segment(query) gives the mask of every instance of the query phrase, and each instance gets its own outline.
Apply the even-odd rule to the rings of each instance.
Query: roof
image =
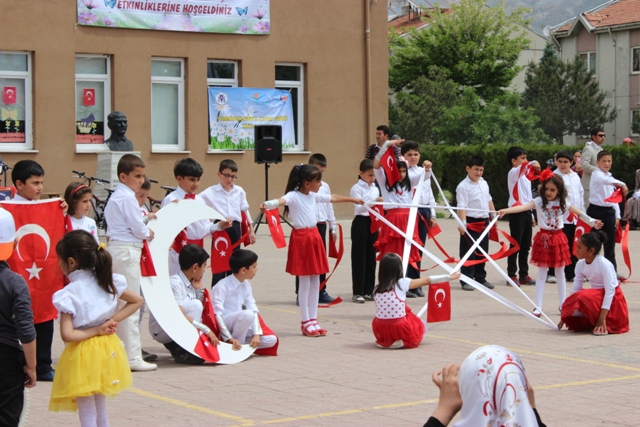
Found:
[[[564,23],[559,24],[553,32],[557,35],[569,35],[580,21],[589,31],[601,31],[610,29],[613,30],[617,27],[626,26],[640,26],[640,0],[612,0],[592,10],[585,12],[574,18]]]
[[[404,35],[412,29],[418,29],[429,25],[428,18],[428,14],[425,10],[420,12],[414,12],[404,16],[401,16],[388,22],[388,26],[389,30],[394,30],[399,35]],[[443,14],[448,14],[452,12],[452,9],[442,9]]]

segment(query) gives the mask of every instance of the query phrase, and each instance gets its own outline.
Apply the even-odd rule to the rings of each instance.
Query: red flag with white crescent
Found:
[[[381,165],[385,172],[387,182],[390,188],[396,183],[400,181],[400,176],[396,161],[394,149],[387,149],[387,150],[380,160]]]
[[[217,231],[212,234],[211,261],[211,269],[213,274],[225,272],[230,270],[229,261],[230,256],[233,249],[230,237],[226,231],[222,230],[223,231]]]
[[[3,103],[9,105],[16,104],[17,99],[17,95],[16,88],[17,87],[5,86],[3,92]]]
[[[265,216],[273,241],[277,248],[282,248],[286,247],[286,242],[284,237],[284,233],[280,222],[279,211],[277,208],[265,211]]]
[[[251,240],[250,233],[252,226],[252,225],[247,215],[243,210],[241,213],[241,236],[244,236],[243,242],[243,246],[246,247],[250,245],[251,245]]]
[[[604,199],[605,202],[616,203],[621,203],[623,200],[622,188],[620,187],[616,187],[614,191],[612,193],[608,198]]]
[[[432,284],[429,286],[428,299],[427,322],[432,323],[445,321],[449,321],[451,318],[451,310],[450,285],[448,281],[443,283]]]
[[[56,318],[58,314],[52,303],[52,297],[54,293],[62,288],[64,277],[59,267],[55,249],[58,242],[65,234],[65,221],[59,199],[51,199],[44,201],[20,202],[3,202],[2,206],[13,215],[16,228],[16,246],[11,258],[7,261],[13,271],[21,275],[28,284],[32,302],[31,306],[34,313],[34,324],[42,323]]]
[[[83,90],[83,102],[84,106],[95,106],[96,102],[95,95],[95,89],[91,88],[86,88],[84,89]]]
[[[148,277],[153,276],[157,276],[154,264],[148,244],[147,240],[143,240],[143,247],[141,251],[141,258],[140,262],[141,272],[141,276]]]
[[[582,235],[591,231],[592,227],[588,224],[583,221],[579,218],[578,219],[575,229],[573,246],[572,247],[572,252],[574,256],[577,256],[577,243],[579,239]]]
[[[370,229],[370,233],[373,234],[379,230],[382,226],[383,224],[381,220],[377,217],[374,215],[370,215],[371,221]],[[384,210],[382,206],[383,205],[375,205],[370,208],[376,211],[382,216],[384,217]]]

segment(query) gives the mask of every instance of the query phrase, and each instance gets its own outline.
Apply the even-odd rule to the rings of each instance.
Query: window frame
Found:
[[[296,81],[288,80],[274,80],[274,88],[285,90],[294,87],[298,89],[297,122],[297,126],[296,143],[294,148],[283,148],[283,152],[303,152],[305,149],[305,140],[304,136],[305,126],[305,117],[304,113],[305,109],[305,95],[304,97],[305,81],[304,75],[305,69],[305,63],[276,62],[274,66],[274,75],[276,66],[283,66],[298,67],[300,70],[300,80]]]
[[[585,63],[588,71],[591,71],[591,59],[593,55],[595,58],[595,66],[594,70],[596,75],[597,75],[597,52],[595,51],[589,51],[587,52],[580,52],[579,54],[581,58]],[[582,58],[582,55],[586,55],[586,59]]]
[[[185,150],[185,60],[184,58],[151,57],[151,61],[176,62],[180,62],[180,77],[167,77],[153,76],[152,72],[150,69],[151,85],[150,103],[151,111],[151,153],[174,152],[184,152]],[[178,140],[176,144],[154,144],[153,139],[153,84],[172,84],[178,86]]]
[[[635,47],[631,47],[631,59],[630,63],[631,67],[631,74],[640,74],[640,46],[633,46]],[[637,55],[638,59],[638,68],[634,70],[634,59]]]
[[[630,110],[630,132],[631,136],[640,137],[640,134],[638,133],[633,133],[632,127],[634,116],[635,115],[636,115],[640,116],[640,109],[632,109],[634,110]]]
[[[106,141],[110,137],[111,131],[108,127],[108,116],[111,112],[111,60],[110,55],[88,54],[76,54],[74,60],[79,57],[90,58],[106,58],[106,76],[101,74],[75,74],[75,84],[74,91],[75,95],[74,102],[75,111],[77,111],[77,107],[76,103],[78,99],[77,86],[78,81],[86,81],[105,82],[104,99],[104,139]],[[98,153],[110,151],[106,144],[81,144],[75,143],[76,153]],[[74,128],[76,122],[74,119]]]
[[[209,59],[207,62],[207,66],[212,63],[230,63],[234,65],[234,79],[215,78],[211,78],[207,77],[207,87],[231,87],[235,88],[239,87],[239,83],[238,72],[239,68],[238,65],[238,61],[229,60],[225,60]]]
[[[33,151],[33,105],[32,82],[33,77],[32,70],[32,52],[28,51],[18,51],[0,50],[0,54],[24,54],[27,58],[27,71],[4,71],[0,70],[0,78],[18,79],[22,78],[25,82],[25,103],[24,107],[25,113],[25,141],[18,143],[0,143],[0,152],[18,152]]]

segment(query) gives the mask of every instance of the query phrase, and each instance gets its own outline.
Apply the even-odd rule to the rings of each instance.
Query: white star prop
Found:
[[[26,268],[25,270],[30,274],[29,279],[30,280],[33,278],[38,278],[36,279],[40,280],[39,273],[43,268],[39,268],[37,267],[35,262],[33,262],[33,264],[31,268]]]

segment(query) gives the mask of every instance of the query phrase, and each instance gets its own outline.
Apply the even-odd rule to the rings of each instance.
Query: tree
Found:
[[[604,91],[600,90],[598,82],[595,76],[595,70],[588,70],[585,61],[578,56],[568,62],[561,61],[552,46],[547,45],[542,58],[538,64],[530,63],[526,70],[525,83],[526,87],[523,96],[523,107],[532,108],[540,119],[540,126],[546,134],[558,143],[562,143],[563,136],[571,134],[588,135],[590,130],[594,127],[613,120],[616,116],[616,111],[604,102],[606,96]]]
[[[529,46],[529,40],[520,26],[527,26],[529,22],[522,17],[527,10],[520,7],[507,16],[502,2],[494,8],[485,7],[485,0],[461,0],[458,4],[454,4],[452,13],[446,13],[438,6],[433,9],[428,17],[429,26],[425,29],[411,31],[407,37],[400,37],[392,33],[390,47],[391,51],[389,76],[390,86],[395,92],[411,88],[420,76],[427,76],[431,67],[436,67],[447,72],[451,80],[458,84],[460,88],[473,87],[483,99],[490,99],[500,95],[522,68],[516,65],[521,51]]]

